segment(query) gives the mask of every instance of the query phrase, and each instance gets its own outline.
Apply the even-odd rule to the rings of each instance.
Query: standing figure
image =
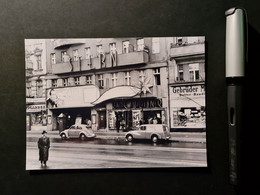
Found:
[[[50,145],[50,141],[48,137],[45,135],[48,133],[44,130],[42,133],[42,137],[40,137],[38,141],[39,155],[39,161],[41,161],[41,166],[45,165],[46,167],[46,162],[48,161],[49,151]]]
[[[121,120],[121,118],[120,114],[117,114],[116,117],[116,126],[117,132],[119,132]]]
[[[92,128],[92,123],[90,119],[86,119],[87,127],[88,128]]]

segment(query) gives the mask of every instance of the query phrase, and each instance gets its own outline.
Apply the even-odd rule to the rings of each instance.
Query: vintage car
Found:
[[[142,124],[137,130],[131,131],[125,134],[126,141],[131,142],[135,139],[148,139],[152,141],[153,143],[157,143],[160,140],[169,140],[171,136],[167,125],[161,124]]]
[[[68,129],[64,130],[65,131],[60,132],[60,135],[62,139],[73,138],[78,138],[82,140],[85,140],[87,138],[94,138],[96,136],[94,132],[93,132],[91,128],[87,127],[87,125],[85,124],[77,124],[73,125]]]

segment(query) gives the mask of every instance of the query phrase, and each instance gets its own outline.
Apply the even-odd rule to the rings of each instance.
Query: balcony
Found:
[[[204,42],[199,43],[199,42],[197,43],[188,44],[178,45],[172,45],[170,51],[170,57],[173,58],[177,58],[181,57],[197,55],[206,53],[205,52],[205,46]]]
[[[94,57],[90,59],[82,59],[78,61],[66,62],[62,62],[55,64],[52,65],[52,73],[55,74],[59,74],[73,72],[82,71],[86,71],[94,69],[108,68],[125,66],[146,64],[148,61],[148,53],[141,51],[137,51],[139,52],[134,52],[122,54],[117,54],[114,61],[111,60],[111,56],[110,53],[105,53],[102,59],[103,63],[101,65],[101,61],[99,57]]]

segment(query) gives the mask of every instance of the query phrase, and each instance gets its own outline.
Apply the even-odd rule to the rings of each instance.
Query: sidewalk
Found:
[[[171,141],[179,142],[196,143],[206,143],[206,132],[171,132]],[[119,133],[115,131],[98,130],[93,132],[96,134],[96,138],[105,139],[112,139],[119,138],[124,139],[127,132],[124,132],[120,131]],[[42,131],[36,130],[34,131],[27,131],[26,134],[27,137],[37,137],[41,136]],[[48,131],[47,136],[51,138],[60,138],[59,133],[59,131]]]

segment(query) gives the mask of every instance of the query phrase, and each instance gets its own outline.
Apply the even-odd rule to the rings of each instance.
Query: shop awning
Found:
[[[96,100],[93,102],[91,103],[95,105],[105,101],[108,100],[118,98],[127,98],[132,97],[136,95],[137,95],[140,90],[136,87],[132,86],[117,86],[119,87],[115,87],[111,89],[110,89],[103,94]]]

